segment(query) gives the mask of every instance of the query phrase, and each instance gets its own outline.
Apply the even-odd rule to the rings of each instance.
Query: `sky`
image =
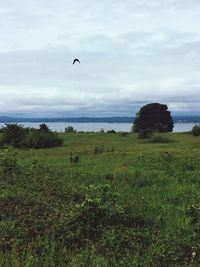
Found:
[[[121,116],[134,116],[143,105],[153,102],[165,103],[173,114],[200,114],[200,0],[103,0],[99,1],[85,0],[0,0],[0,116],[37,117],[73,117],[88,116],[92,117]],[[81,64],[72,64],[73,58],[79,58]]]

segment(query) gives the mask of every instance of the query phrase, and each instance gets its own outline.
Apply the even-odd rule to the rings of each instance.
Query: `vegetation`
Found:
[[[119,132],[119,135],[124,137],[128,136],[129,132],[121,132],[123,131]]]
[[[200,141],[199,137],[194,138],[191,134],[170,134],[172,142],[164,143],[141,142],[134,133],[123,137],[119,134],[95,133],[91,134],[77,133],[63,133],[58,136],[64,140],[64,146],[47,149],[18,149],[11,147],[0,149],[0,266],[4,267],[83,266],[165,266],[200,266],[200,255],[199,251],[200,237],[199,231],[200,223]],[[158,134],[160,141],[169,138],[169,134]]]
[[[116,133],[116,131],[112,129],[113,130],[108,130],[107,133],[114,134],[112,133]]]
[[[155,143],[166,143],[173,142],[173,140],[171,140],[168,136],[164,136],[159,134],[153,134],[150,139],[150,142]]]
[[[151,103],[153,104],[148,104],[142,107],[136,117],[134,123],[133,131],[135,132],[139,132],[139,131],[151,129],[152,131],[159,132],[172,132],[173,128],[173,121],[169,111],[166,109],[168,109],[167,105],[156,103]]]
[[[195,125],[192,129],[192,135],[195,136],[199,136],[200,134],[200,125]]]
[[[138,138],[141,139],[150,139],[153,134],[153,130],[151,129],[142,129],[140,130],[139,130],[138,134]]]
[[[65,128],[65,133],[75,133],[77,131],[71,126],[69,126]]]
[[[10,145],[16,148],[48,148],[52,147],[59,146],[62,144],[62,139],[59,138],[55,133],[50,130],[46,124],[41,124],[39,129],[30,128],[26,128],[22,125],[14,124],[5,124],[7,125],[0,130],[2,130],[1,143],[1,147],[5,145]]]

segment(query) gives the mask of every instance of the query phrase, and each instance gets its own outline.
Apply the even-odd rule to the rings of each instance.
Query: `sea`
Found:
[[[123,131],[128,132],[132,131],[131,130],[132,124],[130,123],[74,123],[58,122],[52,123],[54,122],[48,123],[44,122],[51,130],[59,132],[64,132],[65,128],[69,126],[72,126],[75,130],[79,131],[90,132],[98,132],[103,129],[105,132],[109,130],[114,130],[117,132]],[[177,133],[180,132],[186,132],[191,131],[193,127],[196,123],[191,123],[193,122],[187,123],[180,122],[174,124],[173,132]],[[39,125],[43,123],[42,122],[38,123],[31,123],[33,122],[27,123],[20,123],[26,127],[39,128]],[[0,123],[0,127],[1,127],[5,125],[4,123]]]

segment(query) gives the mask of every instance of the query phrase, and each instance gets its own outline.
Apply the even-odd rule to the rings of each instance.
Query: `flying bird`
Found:
[[[75,62],[76,62],[80,63],[79,58],[78,60],[77,58],[73,60],[73,64],[75,64]]]

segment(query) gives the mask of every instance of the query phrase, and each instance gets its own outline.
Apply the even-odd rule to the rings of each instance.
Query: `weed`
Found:
[[[76,153],[73,153],[71,152],[69,157],[70,163],[78,163],[80,160],[80,155]]]

